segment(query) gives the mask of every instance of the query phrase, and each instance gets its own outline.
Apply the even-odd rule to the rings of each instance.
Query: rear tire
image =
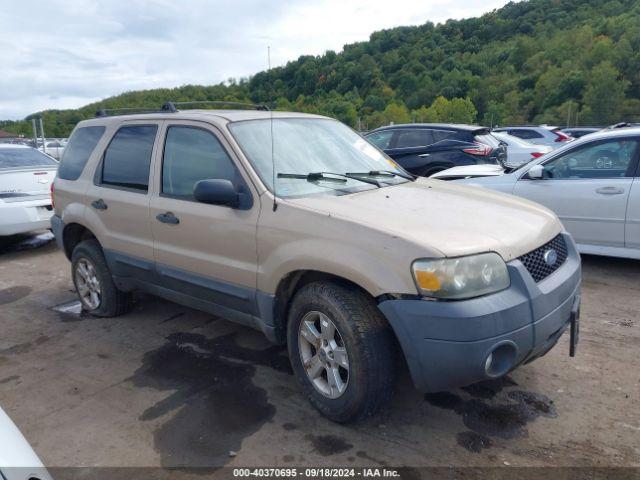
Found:
[[[103,317],[113,317],[122,315],[131,309],[131,294],[120,290],[116,287],[99,243],[95,240],[84,240],[74,248],[71,259],[72,263],[72,279],[82,305],[83,309],[96,316]]]
[[[295,374],[310,402],[327,418],[340,423],[361,420],[372,415],[388,402],[393,393],[396,373],[396,349],[393,334],[386,320],[371,297],[356,289],[330,282],[319,281],[308,284],[297,292],[293,299],[288,317],[287,336],[290,359]],[[330,331],[335,328],[335,334],[325,335],[325,327]],[[336,371],[339,377],[330,378]],[[339,386],[331,389],[331,384]]]

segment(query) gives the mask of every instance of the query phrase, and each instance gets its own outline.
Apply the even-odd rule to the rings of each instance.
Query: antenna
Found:
[[[273,212],[277,211],[278,205],[277,205],[276,182],[276,171],[274,149],[274,144],[273,113],[273,104],[271,109],[269,109],[270,119],[270,126],[271,148],[272,177],[273,193],[274,197],[273,202]],[[267,46],[268,60],[268,72],[271,73],[271,65],[270,50],[270,46]]]

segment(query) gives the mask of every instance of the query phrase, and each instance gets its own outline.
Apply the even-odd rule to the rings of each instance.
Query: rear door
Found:
[[[149,217],[149,182],[151,174],[151,160],[157,147],[157,135],[162,121],[127,121],[119,125],[104,151],[95,172],[94,178],[85,195],[87,206],[85,220],[101,242],[115,275],[134,276],[142,280],[153,281],[153,241]]]
[[[222,134],[210,124],[191,121],[167,121],[163,133],[163,146],[154,180],[154,193],[151,203],[150,214],[154,237],[156,267],[164,287],[218,306],[231,311],[252,315],[254,311],[257,276],[257,247],[256,230],[259,212],[259,199],[245,173],[238,166],[237,158]],[[204,179],[228,179],[243,193],[243,204],[238,208],[196,202],[193,196],[194,184]]]
[[[626,220],[625,241],[625,246],[628,248],[638,249],[638,253],[640,256],[640,164],[638,167],[637,173],[632,185],[628,203]]]
[[[544,205],[555,212],[578,243],[604,246],[621,247],[625,246],[625,221],[627,206],[637,160],[638,144],[636,138],[617,138],[587,143],[556,156],[544,163],[544,179],[532,180],[525,175],[517,181],[513,193]]]

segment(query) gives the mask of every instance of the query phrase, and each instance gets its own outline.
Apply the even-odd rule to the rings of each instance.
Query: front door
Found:
[[[259,211],[259,200],[237,163],[230,147],[222,135],[208,123],[182,121],[172,121],[165,124],[162,134],[164,146],[154,184],[155,190],[150,207],[156,264],[159,280],[164,287],[245,315],[254,313],[255,292],[257,279],[257,261],[256,228]],[[195,183],[207,179],[228,179],[245,193],[245,203],[240,208],[200,203],[194,200],[193,191]]]
[[[625,217],[638,151],[638,143],[636,138],[621,138],[600,140],[580,145],[551,159],[544,163],[543,179],[528,179],[526,175],[516,182],[513,193],[546,206],[555,212],[578,243],[582,244],[621,247],[625,246]]]

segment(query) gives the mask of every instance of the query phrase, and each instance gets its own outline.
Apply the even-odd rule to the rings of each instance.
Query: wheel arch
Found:
[[[100,243],[94,233],[86,227],[78,223],[71,223],[64,226],[62,234],[62,242],[65,255],[70,260],[74,249],[80,242],[91,239],[95,240]]]

